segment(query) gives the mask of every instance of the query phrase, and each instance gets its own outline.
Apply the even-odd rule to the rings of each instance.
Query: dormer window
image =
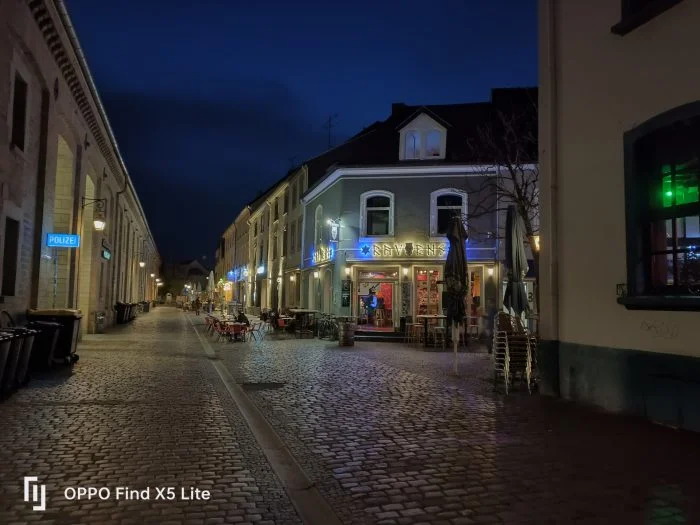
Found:
[[[405,137],[405,148],[404,159],[420,159],[421,148],[420,133],[419,131],[407,131]]]
[[[447,129],[434,119],[429,116],[425,113],[421,113],[400,130],[400,143],[399,160],[445,159],[446,154],[446,139]]]

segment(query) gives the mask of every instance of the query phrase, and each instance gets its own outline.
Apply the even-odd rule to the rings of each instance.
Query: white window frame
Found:
[[[444,238],[446,235],[438,233],[438,209],[447,208],[452,208],[456,209],[456,207],[442,207],[438,208],[437,203],[437,198],[441,196],[450,195],[458,196],[462,198],[461,213],[462,217],[468,217],[467,213],[468,209],[467,192],[463,190],[455,188],[441,188],[430,193],[430,231],[431,237],[435,237]]]
[[[385,190],[372,190],[361,194],[360,199],[360,232],[363,237],[382,238],[394,238],[394,232],[395,199],[393,193]],[[389,226],[387,235],[368,235],[367,230],[367,200],[372,197],[378,197],[376,196],[389,197],[389,208],[370,208],[378,210],[388,209],[389,213]]]

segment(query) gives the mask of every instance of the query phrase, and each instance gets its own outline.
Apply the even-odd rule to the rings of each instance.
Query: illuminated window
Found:
[[[394,196],[391,192],[385,191],[372,191],[361,194],[361,234],[364,236],[394,236]]]
[[[700,294],[700,198],[699,194],[700,164],[700,104],[698,104],[694,116],[687,114],[688,107],[674,110],[653,119],[627,135],[628,149],[626,180],[628,200],[627,205],[628,245],[628,292],[632,295],[670,295],[687,296]]]
[[[459,216],[466,220],[467,212],[467,196],[465,191],[451,188],[437,190],[431,193],[431,203],[430,230],[432,236],[441,236],[446,234],[450,221],[453,216]]]

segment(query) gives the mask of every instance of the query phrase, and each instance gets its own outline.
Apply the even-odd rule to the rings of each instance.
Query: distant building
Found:
[[[544,353],[540,362],[544,390],[564,398],[599,406],[612,411],[638,414],[669,425],[700,431],[700,195],[700,67],[695,57],[700,4],[693,1],[594,0],[585,2],[540,0],[540,133],[542,242],[541,259],[541,333]]]
[[[39,0],[28,2],[12,0],[0,2],[0,182],[0,308],[9,311],[17,322],[22,322],[28,308],[78,308],[84,315],[81,325],[83,331],[94,331],[96,315],[105,313],[107,325],[115,321],[114,306],[117,301],[132,302],[155,299],[160,258],[141,204],[130,179],[63,1]]]

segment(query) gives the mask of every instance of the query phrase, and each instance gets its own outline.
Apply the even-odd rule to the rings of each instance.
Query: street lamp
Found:
[[[145,268],[146,263],[143,261],[139,261],[139,265],[141,268]]]
[[[150,275],[151,278],[154,278],[155,276],[154,272],[153,274],[152,272]]]
[[[89,205],[94,205],[96,210],[94,214],[93,221],[93,226],[96,231],[103,231],[106,226],[106,221],[104,211],[106,204],[107,199],[88,199],[83,196],[81,203],[81,209],[83,209]]]

